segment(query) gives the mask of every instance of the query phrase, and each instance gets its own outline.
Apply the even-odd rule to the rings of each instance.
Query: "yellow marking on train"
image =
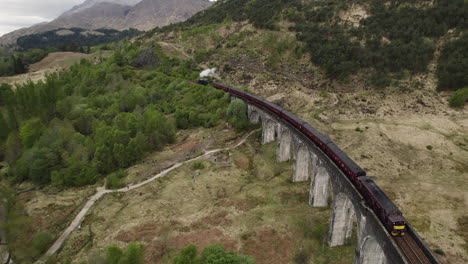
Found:
[[[405,229],[405,226],[394,226],[394,229],[398,230],[402,230]]]

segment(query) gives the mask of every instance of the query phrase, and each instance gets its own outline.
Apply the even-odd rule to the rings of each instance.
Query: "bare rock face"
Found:
[[[161,26],[186,20],[196,13],[203,10],[209,6],[211,2],[207,0],[143,0],[132,8],[130,12],[127,16],[124,23],[126,26],[136,28],[140,30],[149,30],[157,26]]]
[[[107,3],[120,5],[127,6],[133,6],[142,1],[143,0],[86,0],[85,2],[79,5],[75,6],[71,9],[62,14],[60,17],[65,16],[72,15],[70,14],[78,13],[82,11],[92,7],[98,4]]]
[[[187,19],[196,13],[206,8],[212,4],[209,0],[87,0],[82,4],[74,7],[49,23],[43,23],[27,28],[17,30],[0,37],[0,44],[14,44],[19,37],[31,34],[39,33],[60,28],[68,28],[75,27],[87,29],[109,28],[113,29],[122,30],[133,28],[141,30],[149,30],[159,26],[164,26],[173,23],[179,22]]]

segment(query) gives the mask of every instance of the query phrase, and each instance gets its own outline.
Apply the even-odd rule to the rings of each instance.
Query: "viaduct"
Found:
[[[420,261],[409,260],[383,225],[373,211],[366,203],[360,193],[334,162],[326,155],[310,140],[287,121],[281,118],[272,111],[248,99],[248,96],[258,97],[233,88],[237,93],[230,92],[232,97],[241,99],[247,104],[249,122],[262,124],[262,145],[277,140],[277,147],[276,156],[277,162],[284,162],[292,159],[293,165],[292,182],[299,182],[310,181],[309,205],[313,207],[327,207],[331,190],[332,198],[328,242],[329,247],[344,245],[353,232],[354,218],[357,223],[357,244],[353,264],[364,264],[439,263],[430,250],[422,241],[409,224],[407,234],[411,235],[419,248],[427,257],[428,261]],[[258,98],[278,109],[279,107],[269,102]],[[214,87],[220,89],[219,84],[213,83]],[[248,94],[247,98],[240,93]]]

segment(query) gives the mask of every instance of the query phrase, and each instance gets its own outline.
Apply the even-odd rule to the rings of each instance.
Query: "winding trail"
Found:
[[[198,160],[205,158],[212,154],[223,151],[236,148],[243,144],[249,136],[255,132],[255,130],[248,134],[243,137],[238,143],[233,146],[224,148],[207,151],[203,154],[197,157],[181,162],[176,163],[170,167],[148,179],[142,182],[136,184],[132,184],[127,187],[115,190],[108,190],[103,187],[98,187],[97,191],[94,195],[90,197],[88,201],[68,227],[48,250],[43,257],[49,256],[57,252],[63,244],[73,230],[75,230],[82,221],[84,217],[94,204],[103,196],[108,193],[123,192],[127,192],[135,189],[145,185],[153,181],[158,178],[165,176],[171,171],[182,166],[182,165]]]

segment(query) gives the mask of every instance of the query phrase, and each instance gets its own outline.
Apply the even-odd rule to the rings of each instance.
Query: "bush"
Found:
[[[112,245],[106,248],[106,263],[109,264],[119,264],[120,259],[122,258],[123,254],[122,250],[117,246],[116,245]]]
[[[26,148],[31,148],[35,142],[41,135],[44,130],[44,126],[43,125],[39,119],[35,118],[27,121],[21,126],[20,131],[20,137],[23,144]]]
[[[193,170],[201,170],[205,168],[205,164],[204,166],[203,162],[199,161],[194,161],[196,162],[192,163],[192,166],[191,166]]]
[[[302,249],[295,253],[295,255],[293,259],[294,263],[299,264],[305,264],[309,263],[310,255],[309,251],[305,248]]]
[[[37,250],[40,254],[44,253],[48,248],[53,240],[53,236],[51,233],[47,232],[38,232],[40,233],[36,233],[33,238],[32,243],[33,248]]]
[[[328,229],[328,226],[325,224],[318,224],[314,226],[313,230],[313,234],[314,238],[318,240],[318,241],[322,241],[327,233]]]
[[[432,145],[428,145],[425,147],[429,150],[432,150],[433,148],[433,146]]]
[[[439,249],[435,249],[434,252],[435,253],[439,255],[445,256],[445,252],[441,249],[437,248]]]
[[[127,175],[127,172],[124,170],[119,170],[115,172],[110,174],[106,177],[106,188],[109,189],[118,189],[124,187],[125,183],[124,185],[123,177],[124,179]]]
[[[460,37],[461,38],[446,43],[442,50],[439,58],[437,71],[438,79],[438,90],[455,90],[459,89],[468,85],[468,33],[466,33]]]
[[[227,114],[229,123],[231,123],[236,131],[242,131],[247,129],[249,125],[249,122],[247,114],[247,105],[241,100],[239,99],[235,99],[231,101],[227,110]]]
[[[197,249],[197,247],[193,244],[187,245],[189,246],[184,247],[180,250],[180,254],[174,258],[173,263],[174,264],[192,264],[196,263]]]
[[[452,94],[452,95],[449,100],[449,105],[454,108],[464,108],[465,103],[468,101],[468,87],[466,87],[464,88],[459,90]]]
[[[119,264],[143,264],[143,247],[139,244],[133,242],[128,245],[128,246],[124,254],[121,259],[120,258]]]
[[[205,247],[200,257],[197,257],[197,249],[196,245],[192,244],[181,249],[180,253],[173,260],[172,264],[210,264],[214,263],[219,264],[255,264],[256,262],[253,258],[246,256],[242,255],[238,255],[233,252],[225,252],[223,247],[216,245],[210,245]]]

